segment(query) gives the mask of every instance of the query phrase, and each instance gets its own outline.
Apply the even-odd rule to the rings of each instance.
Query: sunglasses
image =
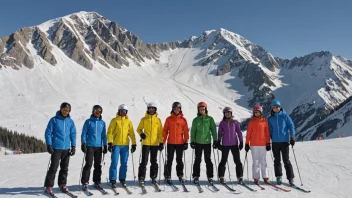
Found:
[[[232,112],[228,111],[226,112],[224,113],[226,114],[232,114]]]

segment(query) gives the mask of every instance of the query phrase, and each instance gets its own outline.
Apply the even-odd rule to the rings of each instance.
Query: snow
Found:
[[[236,190],[242,192],[235,197],[349,197],[352,191],[349,187],[349,181],[352,176],[352,155],[350,155],[352,148],[351,142],[352,137],[322,141],[300,142],[296,143],[294,149],[303,184],[303,188],[311,190],[311,194],[306,194],[284,185],[281,187],[292,190],[288,192],[276,191],[270,187],[263,184],[266,189],[262,191],[252,185],[259,192],[251,192],[244,188],[235,184],[233,185]],[[43,190],[43,183],[49,159],[49,154],[45,153],[39,154],[9,155],[0,157],[0,174],[2,179],[0,183],[0,197],[37,197]],[[175,163],[174,161],[172,177],[176,186],[180,188],[180,192],[172,192],[170,187],[165,187],[166,191],[158,193],[150,186],[149,181],[146,181],[146,188],[148,193],[142,197],[153,197],[157,196],[166,197],[177,197],[181,196],[188,197],[195,197],[199,196],[198,190],[195,186],[188,182],[186,183],[189,193],[183,193],[175,175]],[[86,196],[78,190],[78,183],[80,175],[83,153],[78,149],[76,155],[70,158],[70,162],[68,178],[68,185],[72,192],[80,196]],[[230,197],[235,196],[216,182],[216,186],[221,190],[216,193],[211,192],[206,185],[205,166],[204,160],[201,165],[201,184],[204,190],[201,197]],[[140,189],[134,186],[133,174],[132,155],[130,155],[128,163],[127,182],[133,194],[128,196],[131,197],[140,197]],[[108,172],[110,161],[110,152],[105,157],[105,165],[103,165],[102,181],[105,182],[108,176]],[[191,166],[192,149],[186,150],[186,162],[187,172],[186,176],[189,181]],[[295,175],[295,183],[299,186],[301,184],[293,154],[291,148],[290,157]],[[273,171],[273,165],[271,155],[268,151],[267,156],[269,178],[274,182]],[[232,160],[232,156],[229,154],[229,162],[232,182],[236,180],[235,171],[235,166]],[[138,159],[141,146],[139,144],[136,151],[133,155],[135,170],[138,171]],[[56,180],[55,182],[54,191],[58,197],[64,197],[66,196],[58,191]],[[92,197],[101,197],[102,195],[92,187],[89,187],[94,194]],[[118,186],[119,196],[126,196],[128,194]],[[251,154],[249,151],[248,156],[249,169],[251,178]],[[105,197],[113,197],[111,190],[104,183],[104,186],[111,195]],[[241,152],[241,160],[243,163],[245,154],[243,149]],[[245,180],[247,180],[247,168],[244,169]],[[160,187],[164,191],[164,185],[162,180]],[[149,164],[147,167],[147,175],[149,175]],[[226,180],[228,177],[227,170],[225,174]],[[282,182],[287,183],[285,176]],[[212,160],[214,164],[213,155]]]

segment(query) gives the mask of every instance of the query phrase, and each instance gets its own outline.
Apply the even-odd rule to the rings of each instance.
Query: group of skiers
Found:
[[[246,152],[251,151],[253,161],[252,168],[252,174],[254,182],[258,183],[261,174],[264,181],[268,181],[266,157],[266,152],[272,150],[274,157],[274,167],[277,183],[281,184],[282,173],[281,164],[281,155],[283,160],[287,178],[292,186],[294,175],[289,158],[289,145],[295,145],[294,137],[295,133],[293,122],[287,113],[283,110],[279,101],[274,100],[271,105],[272,109],[270,117],[266,120],[263,115],[263,108],[257,104],[253,108],[253,116],[248,125],[245,146],[239,122],[232,116],[232,108],[226,106],[223,110],[223,118],[219,125],[217,133],[214,119],[208,115],[207,105],[204,101],[197,104],[197,115],[192,122],[190,135],[187,120],[183,117],[181,103],[173,102],[170,115],[165,121],[164,126],[158,116],[156,103],[148,103],[145,116],[141,119],[136,131],[141,139],[141,157],[138,172],[138,178],[140,185],[144,185],[149,154],[150,156],[150,177],[152,182],[156,182],[158,171],[157,155],[158,151],[162,152],[167,142],[167,147],[165,152],[166,160],[164,171],[165,181],[171,185],[171,170],[175,152],[176,154],[176,173],[181,183],[184,182],[184,163],[182,159],[188,147],[189,137],[190,137],[190,146],[193,150],[194,159],[192,177],[195,184],[199,183],[201,161],[203,152],[206,165],[206,174],[209,182],[213,184],[214,170],[211,158],[212,148],[222,152],[217,174],[220,182],[225,183],[224,177],[228,155],[231,150],[236,168],[236,174],[239,183],[243,182],[243,167],[240,157],[240,151],[244,147]],[[102,170],[101,162],[103,154],[111,152],[111,162],[109,170],[109,180],[112,187],[116,188],[117,178],[122,185],[126,186],[126,175],[129,152],[134,153],[136,149],[136,139],[132,121],[128,118],[128,106],[123,104],[118,107],[116,117],[111,120],[108,129],[102,118],[103,108],[97,104],[93,107],[91,117],[84,122],[81,137],[81,149],[85,156],[85,164],[83,168],[81,178],[82,188],[87,190],[89,181],[91,169],[94,161],[93,181],[95,188],[100,189]],[[45,132],[45,139],[48,151],[51,155],[50,165],[47,172],[44,185],[48,193],[52,194],[56,172],[60,164],[58,183],[60,190],[64,192],[68,191],[66,184],[70,157],[76,153],[76,130],[74,122],[70,117],[71,105],[64,101],[54,117],[50,119]],[[116,167],[120,158],[120,167],[118,172]],[[130,139],[132,143],[130,149]]]

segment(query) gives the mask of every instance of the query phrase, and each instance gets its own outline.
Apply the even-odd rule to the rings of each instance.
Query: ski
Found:
[[[42,194],[45,195],[51,198],[57,198],[57,196],[53,193],[49,193],[45,188],[45,192]]]
[[[116,188],[115,186],[115,188],[111,185],[110,181],[109,183],[107,179],[107,184],[113,191],[115,196],[118,195],[119,195],[119,193]],[[103,193],[102,190],[101,192]],[[105,190],[104,189],[104,191],[105,191]]]
[[[155,180],[153,181],[152,179],[152,184],[156,192],[161,192],[161,190],[158,185],[156,181]]]
[[[93,185],[95,189],[96,189],[102,193],[104,195],[108,194],[108,192],[103,189],[104,188],[98,187],[98,188],[94,185]]]
[[[265,190],[266,189],[257,182],[253,182],[254,184],[258,186],[261,190]]]
[[[287,185],[302,192],[306,193],[310,193],[311,191],[310,190],[306,190],[302,188],[295,185]]]
[[[244,182],[240,182],[239,184],[251,191],[254,192],[258,191],[250,187],[246,184]]]
[[[199,183],[197,183],[195,184],[198,189],[199,193],[202,193],[203,191],[203,190]]]
[[[178,187],[175,186],[171,180],[169,181],[165,181],[167,185],[171,187],[173,191],[178,191],[179,190]]]
[[[213,182],[209,182],[208,187],[212,188],[212,191],[215,192],[219,191],[219,189],[215,186]]]
[[[83,187],[82,189],[84,193],[88,196],[92,196],[94,194],[88,190],[88,187]]]
[[[182,180],[179,180],[183,189],[184,192],[189,192],[185,185],[184,180],[180,179]]]
[[[126,184],[124,184],[126,183],[122,184],[122,188],[128,193],[126,194],[132,194],[132,193],[128,188]]]
[[[61,190],[61,192],[65,193],[67,195],[72,198],[76,198],[79,197],[73,194],[68,190],[65,191]]]
[[[230,191],[233,192],[237,191],[236,190],[230,187],[225,183],[220,183],[220,184]]]
[[[275,188],[285,192],[290,192],[291,190],[283,188],[280,187],[275,185],[270,182],[264,182],[267,184]]]

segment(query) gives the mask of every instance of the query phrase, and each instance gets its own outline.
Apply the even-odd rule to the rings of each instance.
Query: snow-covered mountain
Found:
[[[0,125],[41,137],[46,123],[63,100],[73,103],[73,116],[79,126],[89,114],[90,108],[97,103],[102,103],[107,120],[112,118],[119,104],[126,103],[131,106],[130,114],[136,126],[144,111],[146,102],[153,101],[159,104],[159,116],[164,118],[169,114],[171,102],[180,101],[187,119],[191,121],[196,111],[196,103],[200,101],[208,101],[210,113],[220,122],[222,116],[221,109],[225,106],[232,106],[236,110],[235,117],[244,122],[250,115],[250,109],[255,103],[263,104],[266,115],[270,114],[270,102],[275,98],[281,101],[285,110],[290,113],[296,125],[298,137],[302,140],[314,139],[321,134],[326,137],[348,136],[352,134],[347,130],[351,92],[352,61],[339,56],[335,56],[329,52],[317,52],[290,60],[276,58],[261,47],[239,35],[223,29],[205,31],[201,36],[193,36],[182,42],[177,41],[169,43],[151,44],[144,43],[130,31],[94,12],[80,12],[48,21],[38,26],[24,28],[10,35],[0,39],[0,91],[0,103],[3,107],[0,111]]]

